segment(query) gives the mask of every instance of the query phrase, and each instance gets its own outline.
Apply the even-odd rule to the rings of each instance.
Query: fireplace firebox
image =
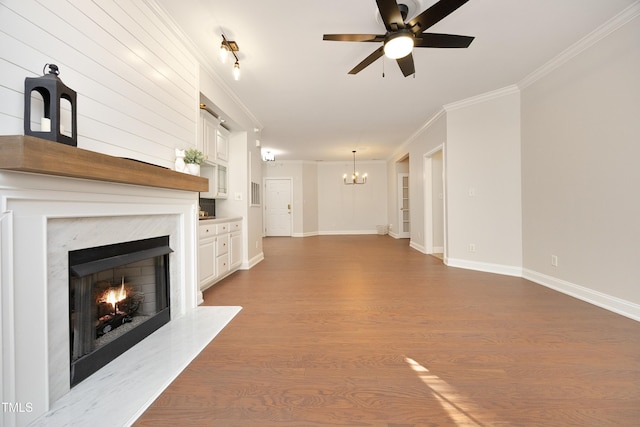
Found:
[[[84,249],[69,252],[69,323],[70,345],[70,386],[74,386],[142,340],[170,320],[170,304],[169,255],[172,251],[169,245],[169,235]]]

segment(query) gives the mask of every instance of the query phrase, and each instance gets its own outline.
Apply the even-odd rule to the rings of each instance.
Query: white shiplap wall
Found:
[[[78,147],[111,155],[132,158],[172,168],[175,156],[174,149],[195,147],[199,96],[199,67],[195,58],[155,13],[153,7],[145,0],[0,0],[0,135],[23,134],[24,78],[41,76],[45,63],[56,63],[59,67],[62,81],[78,93]]]

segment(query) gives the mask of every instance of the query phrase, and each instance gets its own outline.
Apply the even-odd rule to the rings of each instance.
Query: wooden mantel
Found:
[[[208,191],[209,184],[208,179],[174,171],[169,169],[133,160],[115,157],[70,146],[30,136],[16,135],[12,136],[0,136],[0,170],[8,170],[69,177],[170,189],[198,192]]]

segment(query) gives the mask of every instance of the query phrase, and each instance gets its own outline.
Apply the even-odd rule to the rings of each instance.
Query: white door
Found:
[[[291,212],[292,202],[291,198],[292,190],[292,182],[290,178],[265,178],[265,226],[266,236],[291,236],[292,228],[292,217]]]
[[[398,222],[399,226],[398,235],[399,238],[410,238],[410,222],[409,199],[409,173],[398,173],[398,201],[399,211]]]

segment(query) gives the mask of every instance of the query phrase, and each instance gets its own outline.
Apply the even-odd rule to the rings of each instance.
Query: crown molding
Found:
[[[454,111],[455,110],[491,100],[518,93],[521,92],[517,85],[510,85],[503,88],[488,92],[475,96],[451,103],[447,104],[443,107],[446,112]]]
[[[517,85],[521,90],[534,83],[570,60],[620,28],[640,15],[640,1],[636,1],[621,12],[578,41],[545,64],[521,80]]]
[[[401,145],[397,147],[387,159],[387,161],[391,161],[399,159],[408,153],[408,146],[417,139],[417,137],[430,127],[432,124],[445,114],[445,109],[440,109],[419,128],[404,141]]]

